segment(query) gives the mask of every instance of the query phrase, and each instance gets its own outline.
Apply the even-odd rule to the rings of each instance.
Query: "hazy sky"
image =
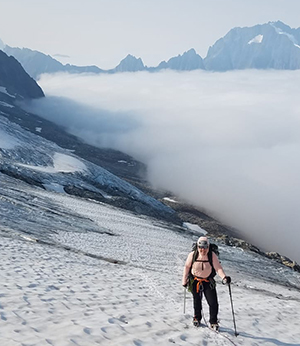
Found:
[[[158,0],[32,0],[0,0],[0,39],[10,46],[25,47],[44,52],[53,56],[57,54],[69,56],[71,58],[60,58],[61,62],[65,63],[69,62],[80,65],[94,64],[102,68],[113,68],[129,53],[142,58],[145,64],[149,66],[156,66],[161,61],[193,48],[204,58],[210,45],[214,44],[216,40],[223,36],[232,28],[238,26],[251,26],[262,23],[279,20],[294,28],[300,27],[299,15],[300,11],[300,0]]]
[[[257,71],[253,70],[222,73],[198,71],[180,73],[169,71],[157,73],[124,73],[112,75],[70,75],[66,74],[50,76],[44,75],[39,82],[48,97],[35,102],[33,111],[55,121],[90,143],[115,148],[130,154],[146,163],[149,169],[149,179],[154,186],[168,189],[191,202],[208,210],[219,219],[241,230],[254,244],[266,250],[274,250],[300,261],[299,249],[300,235],[299,229],[300,221],[299,207],[300,203],[300,109],[298,100],[300,92],[300,71]]]

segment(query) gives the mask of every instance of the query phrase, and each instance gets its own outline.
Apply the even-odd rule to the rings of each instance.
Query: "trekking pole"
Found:
[[[184,288],[184,301],[183,314],[185,314],[186,302],[186,288]]]
[[[239,334],[240,333],[237,333],[236,327],[235,316],[233,307],[233,303],[231,289],[230,283],[228,283],[229,293],[230,297],[231,305],[233,320],[234,327],[235,333],[236,338]]]

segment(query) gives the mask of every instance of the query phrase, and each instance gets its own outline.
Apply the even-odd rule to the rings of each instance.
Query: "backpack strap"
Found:
[[[190,266],[192,266],[198,257],[199,253],[197,247],[196,250],[194,252],[193,256],[192,265]]]
[[[193,258],[192,259],[192,263],[190,267],[189,274],[190,276],[191,274],[192,267],[198,256],[198,251],[197,247],[194,251]]]
[[[212,268],[212,271],[209,277],[210,278],[214,278],[215,274],[216,276],[216,271],[213,265],[213,261],[212,257],[213,255],[212,244],[209,245],[208,260]]]

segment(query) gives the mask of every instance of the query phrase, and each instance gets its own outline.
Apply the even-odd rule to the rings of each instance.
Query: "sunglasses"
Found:
[[[200,245],[199,243],[198,246],[200,249],[207,249],[208,248],[208,244],[207,241],[201,241]]]

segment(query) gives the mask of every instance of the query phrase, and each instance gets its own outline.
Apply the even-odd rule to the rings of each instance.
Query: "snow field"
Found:
[[[186,235],[170,230],[167,225],[148,218],[140,218],[130,213],[90,201],[86,201],[65,195],[35,189],[37,198],[46,197],[51,205],[55,203],[69,216],[77,213],[98,225],[99,231],[108,230],[110,234],[91,231],[83,232],[84,218],[80,227],[74,223],[74,231],[55,230],[51,238],[58,244],[69,246],[73,251],[16,238],[0,237],[0,260],[0,344],[7,346],[36,346],[51,345],[55,346],[128,345],[142,346],[159,345],[230,345],[229,341],[205,328],[196,329],[191,324],[193,313],[191,294],[187,293],[186,314],[183,314],[183,289],[181,285],[181,278],[184,262],[193,240]],[[219,314],[221,330],[233,340],[236,345],[299,345],[300,297],[299,290],[288,288],[261,278],[262,273],[272,272],[273,262],[260,260],[251,254],[244,253],[239,249],[222,247],[222,263],[227,274],[233,277],[232,291],[239,337],[235,339],[228,291],[228,287],[221,285],[219,278],[217,288],[220,306]],[[127,264],[114,264],[77,253],[76,249],[85,252],[123,261]],[[208,321],[208,308],[204,302],[204,314]],[[299,276],[292,274],[296,284]],[[255,277],[255,265],[260,269]],[[249,271],[247,275],[247,262]]]

